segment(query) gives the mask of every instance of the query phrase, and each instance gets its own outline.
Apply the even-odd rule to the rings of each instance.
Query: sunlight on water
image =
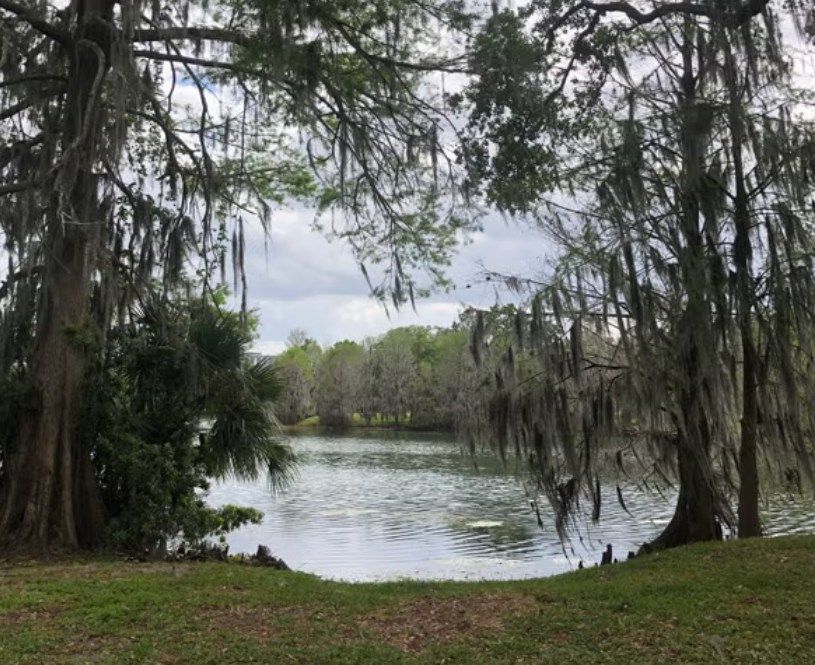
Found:
[[[542,507],[543,529],[539,527],[522,482],[491,458],[477,458],[477,467],[447,438],[412,434],[368,433],[351,436],[293,436],[290,442],[302,460],[295,481],[285,490],[273,495],[264,481],[253,483],[223,482],[212,487],[207,500],[215,506],[230,503],[256,507],[266,514],[262,524],[249,526],[228,536],[231,552],[252,552],[263,543],[293,568],[335,579],[369,581],[405,578],[440,579],[510,579],[550,575],[575,569],[581,559],[589,566],[598,561],[606,543],[613,543],[615,555],[622,559],[640,544],[656,535],[672,516],[672,502],[626,487],[625,500],[631,515],[626,514],[618,504],[614,487],[605,488],[602,519],[599,524],[582,524],[565,547],[557,537],[551,516]],[[778,499],[765,506],[764,519],[768,534],[815,532],[815,516],[811,507],[786,499]]]

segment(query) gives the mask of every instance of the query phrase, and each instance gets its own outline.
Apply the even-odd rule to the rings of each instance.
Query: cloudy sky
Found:
[[[486,305],[507,301],[508,294],[499,293],[479,276],[484,268],[521,274],[539,273],[547,254],[547,241],[541,234],[525,225],[493,216],[486,220],[484,231],[473,236],[469,244],[462,246],[453,261],[448,274],[455,281],[456,289],[417,302],[415,313],[409,306],[402,311],[387,313],[381,304],[369,297],[368,287],[348,247],[339,241],[330,242],[310,227],[314,215],[308,210],[284,209],[274,213],[271,233],[266,244],[262,231],[254,229],[247,234],[246,270],[249,289],[248,306],[258,309],[263,327],[255,348],[265,353],[276,353],[285,348],[285,340],[291,328],[302,328],[324,345],[343,339],[361,339],[367,336],[380,334],[393,327],[416,324],[447,326],[456,320],[458,312],[466,305]]]

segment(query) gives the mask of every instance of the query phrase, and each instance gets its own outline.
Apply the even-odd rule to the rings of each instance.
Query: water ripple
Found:
[[[213,486],[207,498],[212,505],[231,503],[256,507],[265,513],[264,521],[228,535],[232,552],[254,551],[259,543],[265,544],[294,568],[336,579],[367,581],[405,578],[440,579],[508,579],[544,576],[577,568],[578,561],[597,562],[606,542],[612,542],[619,557],[657,534],[673,514],[672,496],[662,500],[632,487],[624,488],[629,515],[617,504],[613,485],[602,490],[607,498],[600,524],[579,524],[571,542],[563,546],[558,539],[550,515],[542,509],[543,529],[539,528],[521,482],[490,457],[478,458],[476,467],[457,445],[443,438],[401,434],[373,435],[361,436],[294,436],[291,443],[302,460],[297,479],[289,488],[273,496],[264,480],[253,483],[222,482]],[[814,506],[779,497],[772,497],[764,508],[763,517],[768,535],[815,532]]]

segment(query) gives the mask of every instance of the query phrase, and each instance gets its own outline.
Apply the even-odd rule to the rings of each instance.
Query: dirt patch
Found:
[[[60,610],[55,607],[29,607],[10,611],[8,612],[0,613],[0,626],[6,627],[10,627],[27,624],[28,625],[35,625],[40,628],[54,621]]]
[[[224,631],[238,633],[262,641],[268,641],[286,633],[290,634],[293,628],[299,632],[308,631],[310,623],[324,619],[324,613],[311,608],[299,606],[289,607],[280,607],[235,605],[231,606],[207,607],[203,611],[209,631]]]
[[[369,632],[391,645],[407,653],[418,653],[433,644],[458,642],[470,637],[499,633],[512,617],[530,615],[537,606],[533,598],[527,596],[491,594],[461,598],[445,598],[425,597],[363,617],[356,624],[361,631]]]

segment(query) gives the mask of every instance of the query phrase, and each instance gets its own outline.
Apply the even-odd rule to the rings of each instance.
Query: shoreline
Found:
[[[419,426],[387,424],[368,424],[353,422],[344,426],[332,426],[322,425],[318,423],[301,423],[291,425],[280,425],[281,430],[285,433],[298,433],[316,431],[326,433],[347,433],[356,430],[361,430],[375,432],[379,431],[384,432],[409,432],[433,434],[446,434],[454,437],[454,433],[451,429],[431,428]]]

